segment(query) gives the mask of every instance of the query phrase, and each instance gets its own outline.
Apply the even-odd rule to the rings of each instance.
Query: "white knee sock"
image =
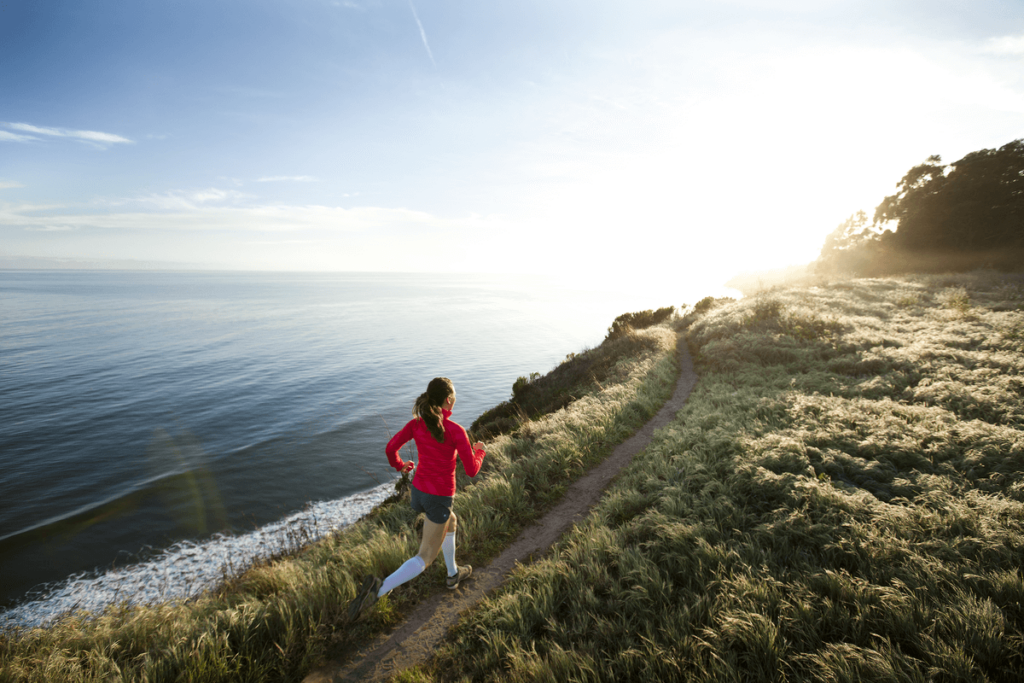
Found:
[[[450,532],[446,534],[442,544],[442,550],[449,576],[453,576],[457,573],[458,568],[455,562],[455,532]]]
[[[414,578],[423,572],[426,566],[423,560],[418,555],[411,558],[404,563],[394,572],[385,579],[378,593],[378,597],[382,597],[393,589],[406,582]]]

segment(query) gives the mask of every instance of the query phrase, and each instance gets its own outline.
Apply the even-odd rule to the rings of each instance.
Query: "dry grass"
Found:
[[[712,305],[690,319],[689,340],[702,378],[681,414],[623,474],[593,514],[564,538],[550,556],[518,571],[505,588],[469,615],[432,663],[403,675],[405,680],[434,681],[1021,681],[1024,677],[1024,444],[1021,277],[982,272],[963,275],[844,281],[823,286],[767,291],[744,301]]]

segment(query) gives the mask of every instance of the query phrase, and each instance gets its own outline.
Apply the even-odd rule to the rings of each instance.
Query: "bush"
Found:
[[[524,376],[520,376],[513,384],[512,391],[512,399],[515,400],[529,384],[537,379],[541,376],[539,372],[532,372],[528,377]]]
[[[716,298],[709,296],[702,299],[695,304],[692,312],[699,315],[708,312],[716,303]]]
[[[614,339],[624,334],[629,330],[637,330],[646,328],[667,320],[675,311],[675,307],[670,306],[653,310],[647,310],[622,314],[616,318],[608,329],[607,339]]]

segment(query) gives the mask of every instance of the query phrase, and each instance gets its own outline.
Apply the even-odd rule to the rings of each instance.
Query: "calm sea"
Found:
[[[311,537],[363,514],[386,491],[393,476],[382,450],[386,441],[410,416],[411,404],[433,376],[450,376],[459,391],[454,418],[467,427],[484,410],[507,398],[516,376],[551,370],[568,353],[599,344],[613,318],[624,311],[682,304],[714,291],[643,293],[589,289],[535,276],[115,272],[79,271],[1,271],[0,290],[0,606],[8,608],[29,598],[61,607],[95,607],[88,594],[99,592],[104,577],[130,574],[131,567],[150,569],[113,589],[130,600],[177,566],[172,583],[190,583],[201,565],[217,574],[250,561],[255,548],[276,543],[267,534],[296,519],[313,520]],[[31,612],[21,611],[17,619],[31,623]],[[175,594],[162,585],[156,597]]]

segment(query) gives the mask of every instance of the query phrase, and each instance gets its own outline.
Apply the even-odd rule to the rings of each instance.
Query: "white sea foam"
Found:
[[[394,482],[380,485],[368,491],[338,500],[311,503],[304,510],[245,534],[235,535],[216,535],[202,542],[182,541],[171,546],[149,560],[98,574],[79,574],[48,588],[41,595],[0,613],[0,629],[31,628],[44,626],[63,614],[83,610],[96,614],[111,605],[125,600],[131,604],[152,604],[169,600],[192,598],[213,588],[227,576],[238,575],[256,562],[315,541],[360,519],[394,492]]]

